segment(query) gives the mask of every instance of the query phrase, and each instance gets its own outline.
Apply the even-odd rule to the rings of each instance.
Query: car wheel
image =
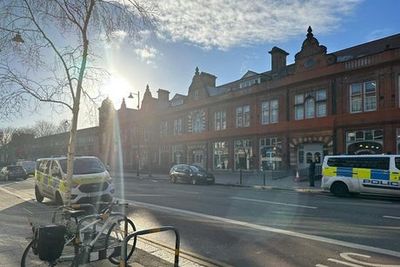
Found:
[[[37,186],[35,188],[35,194],[36,200],[40,203],[42,202],[44,198],[41,194]]]
[[[176,177],[172,176],[171,178],[171,182],[174,183],[176,183]]]
[[[57,206],[61,206],[63,205],[63,201],[61,196],[59,192],[56,192],[55,199],[56,204]]]
[[[349,194],[349,190],[346,184],[342,182],[337,182],[333,183],[330,189],[331,193],[335,194],[334,195],[342,197],[350,195]]]

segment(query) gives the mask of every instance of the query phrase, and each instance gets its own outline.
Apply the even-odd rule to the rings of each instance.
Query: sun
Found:
[[[103,90],[102,91],[104,95],[110,98],[116,108],[118,108],[121,103],[123,98],[127,98],[132,90],[130,90],[131,86],[129,82],[123,77],[117,74],[113,74],[108,81],[107,80],[103,86]]]

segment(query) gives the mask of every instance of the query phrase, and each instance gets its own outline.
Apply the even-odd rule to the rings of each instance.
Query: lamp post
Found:
[[[138,178],[140,175],[140,148],[139,133],[139,129],[137,124],[137,143],[137,168],[136,173]],[[133,99],[134,97],[134,95],[136,95],[138,100],[137,109],[139,112],[140,102],[140,93],[139,91],[136,93],[132,93],[132,91],[128,97],[129,99]],[[137,121],[138,123],[138,120]]]

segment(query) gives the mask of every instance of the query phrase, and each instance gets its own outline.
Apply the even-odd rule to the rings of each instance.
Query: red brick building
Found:
[[[196,163],[213,170],[292,169],[306,169],[311,158],[321,161],[325,154],[343,154],[400,153],[400,34],[395,35],[328,54],[326,47],[319,44],[310,28],[293,64],[286,65],[287,52],[277,47],[271,49],[272,69],[262,73],[249,71],[240,79],[227,84],[216,86],[216,79],[214,75],[196,70],[187,95],[176,94],[171,100],[168,91],[159,88],[157,98],[153,98],[147,86],[140,110],[127,109],[124,101],[117,113],[122,155],[126,168],[134,168],[139,164],[141,168],[154,168],[167,170],[173,163]],[[101,151],[107,143],[106,139],[115,140],[108,132],[101,130],[106,123],[104,117],[100,116]]]

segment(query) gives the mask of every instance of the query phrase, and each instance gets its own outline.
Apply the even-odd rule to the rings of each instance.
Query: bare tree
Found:
[[[6,128],[0,129],[0,147],[6,145],[11,142],[13,133],[16,131],[16,128],[8,127]]]
[[[99,48],[99,44],[122,34],[128,39],[137,37],[140,30],[153,26],[155,20],[154,9],[150,2],[145,0],[140,3],[136,0],[1,0],[0,5],[0,116],[9,117],[29,106],[34,106],[36,102],[51,103],[56,108],[63,107],[71,112],[71,128],[68,148],[67,173],[67,204],[70,203],[70,189],[75,151],[75,144],[80,104],[82,98],[92,99],[94,93],[91,89],[102,76],[104,70],[95,64],[99,58],[96,52]]]
[[[36,138],[51,135],[57,133],[57,126],[53,123],[43,120],[39,120],[41,121],[37,121],[32,128],[32,130]]]

